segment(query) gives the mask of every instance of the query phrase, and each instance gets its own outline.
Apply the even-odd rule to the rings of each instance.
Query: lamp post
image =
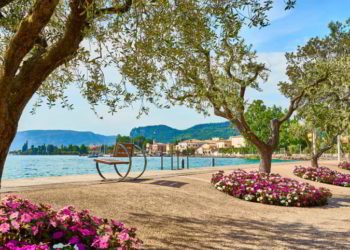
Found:
[[[337,137],[337,145],[338,157],[338,161],[340,164],[341,160],[341,137],[339,134]]]

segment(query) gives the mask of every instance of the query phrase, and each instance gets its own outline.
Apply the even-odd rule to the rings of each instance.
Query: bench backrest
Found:
[[[113,153],[113,157],[126,157],[133,156],[134,152],[134,144],[130,143],[124,143],[122,144],[123,146],[120,145],[120,143],[117,143],[114,147]],[[125,149],[126,147],[127,151],[126,153]]]

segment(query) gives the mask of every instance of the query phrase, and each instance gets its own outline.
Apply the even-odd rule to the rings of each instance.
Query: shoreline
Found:
[[[118,182],[114,180],[102,181],[96,171],[96,174],[86,174],[76,175],[56,176],[40,177],[30,178],[8,179],[3,179],[2,182],[0,193],[8,193],[15,192],[20,190],[41,189],[53,186],[72,186],[116,183]],[[257,169],[259,165],[256,163],[252,163],[248,164],[235,165],[223,166],[218,166],[212,167],[210,166],[198,168],[173,170],[147,170],[139,180],[135,180],[123,181],[133,183],[151,178],[154,179],[160,179],[172,177],[213,173],[220,170],[229,171],[239,169]],[[274,167],[283,166],[293,166],[305,163],[305,161],[295,161],[291,162],[276,162],[272,164],[272,173],[274,168]],[[108,178],[116,177],[116,174],[108,173],[104,175]],[[130,172],[129,177],[137,176],[138,172]]]

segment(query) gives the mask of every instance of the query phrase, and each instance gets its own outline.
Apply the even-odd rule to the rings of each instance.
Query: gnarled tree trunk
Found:
[[[6,96],[0,96],[0,151],[0,189],[1,187],[1,181],[5,164],[5,163],[10,146],[16,134],[19,119],[17,107],[13,107],[9,106],[6,102],[7,98]]]
[[[16,33],[10,42],[6,50],[3,63],[0,67],[0,181],[1,179],[5,162],[11,143],[15,136],[20,118],[24,108],[35,93],[49,75],[58,67],[72,59],[85,35],[85,30],[88,26],[86,8],[92,4],[93,0],[74,0],[70,1],[70,7],[71,11],[66,22],[64,35],[48,48],[39,46],[27,59],[27,54],[34,48],[42,30],[48,23],[59,1],[57,0],[37,0],[34,5],[31,11],[21,22]]]
[[[318,162],[318,158],[320,158],[316,155],[314,155],[313,157],[312,155],[311,162],[311,166],[315,168],[319,167]]]
[[[262,173],[270,173],[271,171],[272,157],[273,151],[270,149],[262,149],[264,150],[259,150],[260,157],[259,172]]]
[[[319,159],[324,153],[333,148],[333,147],[337,142],[337,140],[338,136],[344,131],[341,131],[341,132],[333,137],[330,143],[326,146],[320,149],[314,148],[315,151],[312,152],[311,157],[311,166],[316,168],[319,167],[318,161]],[[315,144],[316,142],[312,143]]]

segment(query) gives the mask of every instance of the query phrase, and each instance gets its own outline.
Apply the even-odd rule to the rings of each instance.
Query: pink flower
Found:
[[[28,223],[31,222],[32,218],[28,213],[24,213],[21,217],[20,221],[24,223]]]
[[[15,212],[11,213],[9,218],[12,220],[15,219],[17,219],[19,214],[18,212]]]
[[[91,230],[86,229],[82,228],[84,229],[79,229],[80,233],[84,236],[89,236],[94,235],[94,232]]]
[[[57,227],[57,221],[52,219],[50,221],[50,225],[54,226],[52,227]]]
[[[3,233],[7,233],[10,229],[10,224],[6,223],[4,223],[0,225],[0,232]]]
[[[37,226],[32,226],[32,232],[34,236],[37,235],[39,231]]]
[[[118,238],[123,242],[129,240],[129,234],[126,232],[122,231],[122,232],[118,234]]]
[[[11,225],[16,229],[18,230],[20,228],[20,224],[16,221],[11,221]]]
[[[263,174],[256,172],[246,172],[243,170],[236,170],[226,176],[222,171],[213,175],[211,182],[218,190],[228,193],[235,197],[249,201],[275,205],[292,206],[310,206],[323,205],[327,203],[327,199],[332,196],[329,190],[320,188],[316,188],[306,183],[302,183],[292,179],[282,177],[276,174]],[[301,200],[305,201],[301,205]]]
[[[102,218],[91,216],[87,210],[77,211],[70,206],[56,212],[51,206],[41,204],[38,206],[25,199],[22,199],[13,195],[3,197],[0,203],[0,250],[49,250],[53,243],[58,242],[64,242],[70,244],[79,250],[96,249],[119,249],[131,249],[129,250],[139,249],[142,243],[135,235],[135,229],[131,228],[125,228],[123,224],[116,221],[112,222]]]
[[[108,235],[103,235],[105,236],[100,236],[96,238],[92,245],[93,246],[99,248],[104,249],[108,248],[109,244],[109,242],[110,236]]]

